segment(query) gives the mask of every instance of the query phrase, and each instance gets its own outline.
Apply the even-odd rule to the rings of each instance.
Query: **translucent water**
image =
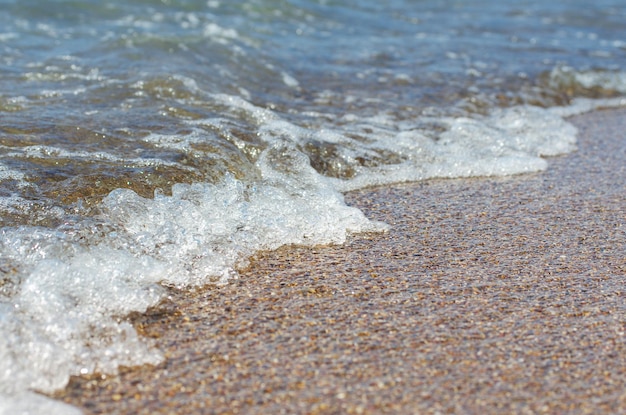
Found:
[[[298,0],[198,1],[194,0],[132,1],[56,0],[48,2],[0,0],[0,333],[0,413],[69,413],[75,410],[33,394],[63,388],[72,374],[114,373],[118,366],[160,362],[163,356],[126,321],[127,315],[158,304],[169,286],[183,287],[227,283],[255,252],[290,244],[341,244],[349,234],[384,231],[387,225],[370,222],[359,210],[345,205],[341,192],[376,185],[430,178],[505,175],[548,169],[549,157],[576,150],[576,129],[563,117],[608,105],[626,105],[626,5],[616,0],[552,2],[483,0],[472,2],[405,1],[357,2]]]

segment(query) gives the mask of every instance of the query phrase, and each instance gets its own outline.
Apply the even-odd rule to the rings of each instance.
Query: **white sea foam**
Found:
[[[83,160],[92,161],[96,160],[114,162],[136,166],[174,166],[185,170],[185,166],[165,160],[154,158],[134,158],[123,156],[119,156],[108,152],[98,151],[73,151],[58,147],[53,146],[39,145],[25,146],[17,148],[4,146],[0,145],[0,149],[5,149],[9,150],[4,155],[5,157],[18,158],[59,159]],[[5,167],[0,164],[0,180],[12,179],[17,180],[24,180],[23,173],[13,171]],[[150,141],[159,142],[159,135],[154,135],[144,141]],[[173,136],[167,136],[171,140]]]
[[[580,71],[567,66],[561,66],[552,70],[550,74],[550,81],[553,86],[564,85],[569,85],[578,86],[589,89],[600,87],[604,89],[614,90],[622,93],[626,93],[626,72],[620,71],[598,70],[592,70]]]
[[[626,106],[626,98],[622,97],[617,97],[615,98],[596,99],[580,98],[573,100],[569,106],[557,107],[553,107],[548,110],[553,114],[565,118],[581,114],[598,109],[609,108],[617,108]]]
[[[5,165],[0,163],[0,181],[9,180],[13,180],[19,182],[23,186],[27,185],[27,182],[25,180],[25,175],[21,172],[14,170],[9,167]]]
[[[51,415],[79,415],[82,413],[79,409],[45,397],[32,392],[23,391],[10,395],[5,395],[0,393],[0,415],[38,415],[42,414]]]
[[[215,39],[235,39],[239,38],[237,31],[231,28],[226,29],[222,27],[215,23],[212,22],[205,25],[203,32],[204,36],[209,37]]]
[[[181,286],[206,283],[209,277],[219,277],[219,281],[226,281],[234,272],[234,268],[259,249],[274,249],[285,244],[320,244],[344,242],[348,233],[380,230],[382,225],[369,222],[361,212],[344,204],[343,197],[309,166],[305,156],[287,145],[276,143],[263,152],[257,163],[264,179],[257,183],[245,184],[228,175],[221,184],[177,184],[172,188],[172,197],[157,193],[153,199],[145,199],[128,190],[118,189],[104,199],[102,206],[108,218],[124,230],[111,238],[113,243],[138,255],[148,255],[166,263],[171,269],[165,282]]]
[[[283,82],[289,87],[294,88],[298,88],[299,86],[299,82],[292,76],[285,72],[281,72]]]
[[[0,295],[0,331],[5,334],[0,339],[0,360],[2,367],[0,374],[0,413],[43,413],[39,403],[32,412],[19,396],[30,390],[49,392],[64,387],[72,373],[115,372],[120,365],[131,365],[139,363],[158,363],[161,358],[160,353],[141,340],[132,326],[117,319],[133,311],[143,311],[158,301],[163,289],[156,283],[162,278],[164,267],[149,257],[134,257],[127,252],[102,245],[83,246],[72,234],[38,228],[27,227],[12,229],[4,228],[0,236],[0,251],[2,255],[3,293],[11,298]],[[50,413],[65,413],[67,408],[50,406]]]
[[[471,118],[446,118],[422,119],[417,122],[406,121],[398,124],[382,115],[368,120],[356,128],[348,126],[348,133],[351,129],[356,133],[364,129],[375,132],[367,136],[373,140],[365,145],[367,151],[371,153],[383,150],[403,156],[403,160],[393,164],[381,164],[373,167],[357,166],[355,177],[345,180],[335,179],[335,186],[344,191],[388,183],[414,181],[437,177],[444,178],[482,176],[498,176],[540,171],[547,168],[547,161],[542,157],[568,153],[576,148],[576,129],[559,115],[538,107],[521,106],[504,109],[497,109],[487,116],[475,116]],[[420,125],[424,123],[437,124],[443,131],[435,138],[429,136]],[[353,158],[355,154],[346,151],[345,158]]]
[[[333,144],[341,162],[354,168],[354,176],[347,179],[331,179],[337,190],[348,191],[374,185],[421,180],[438,177],[443,178],[510,175],[544,170],[549,165],[544,157],[565,154],[576,149],[576,128],[563,118],[569,116],[603,106],[620,105],[624,100],[579,100],[569,107],[542,108],[531,106],[521,106],[493,110],[486,116],[475,115],[471,118],[426,117],[398,122],[390,115],[383,113],[364,119],[349,113],[343,117],[341,124],[334,129],[312,129],[299,126],[280,118],[277,114],[267,109],[256,106],[241,98],[222,94],[213,97],[216,101],[226,105],[231,113],[257,126],[256,139],[269,145],[284,140],[295,146],[303,146],[310,142]],[[185,137],[150,136],[146,139],[163,145],[185,150],[203,134],[193,133]],[[219,129],[228,121],[218,118],[189,121],[194,126],[209,125]],[[443,131],[434,138],[423,125],[436,125]],[[375,165],[361,165],[358,159],[378,159]],[[386,160],[384,154],[395,154],[399,160]],[[352,136],[360,136],[366,139],[356,140]]]

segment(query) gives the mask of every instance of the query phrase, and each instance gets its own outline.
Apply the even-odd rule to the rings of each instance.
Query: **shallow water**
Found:
[[[574,151],[576,130],[562,117],[603,105],[622,105],[626,86],[626,7],[621,1],[509,2],[490,0],[472,2],[404,1],[379,2],[303,1],[87,1],[0,1],[0,329],[0,376],[1,412],[10,413],[33,399],[28,390],[50,391],[63,387],[71,374],[115,371],[118,366],[158,362],[162,357],[126,323],[123,316],[159,303],[166,285],[183,287],[227,282],[254,252],[287,244],[342,243],[348,234],[387,229],[344,203],[340,192],[372,185],[440,177],[503,175],[545,170],[547,157]],[[54,403],[33,403],[36,412]]]

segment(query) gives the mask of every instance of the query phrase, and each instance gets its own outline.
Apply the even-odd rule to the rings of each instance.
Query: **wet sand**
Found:
[[[310,248],[290,247],[259,255],[237,281],[222,287],[208,287],[193,293],[175,293],[160,307],[134,319],[137,328],[163,350],[167,358],[161,366],[124,369],[119,376],[76,378],[55,397],[83,408],[85,414],[228,413],[263,414],[378,414],[382,413],[577,414],[626,413],[626,108],[585,114],[572,120],[579,128],[579,152],[550,160],[549,170],[538,174],[492,179],[437,180],[350,193],[345,197],[370,217],[393,225],[390,233],[355,237],[343,246]]]

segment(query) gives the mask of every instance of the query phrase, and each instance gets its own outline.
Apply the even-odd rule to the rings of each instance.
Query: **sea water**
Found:
[[[158,350],[137,334],[125,317],[158,304],[168,289],[227,283],[255,252],[289,244],[341,244],[349,234],[384,231],[388,226],[368,220],[360,211],[344,203],[342,192],[374,185],[446,177],[506,175],[546,170],[550,157],[576,150],[576,129],[563,117],[607,105],[626,105],[626,4],[619,0],[582,1],[498,0],[454,1],[208,0],[0,0],[0,413],[70,413],[78,411],[37,394],[63,388],[71,375],[115,372],[120,365],[156,364],[164,359]]]

